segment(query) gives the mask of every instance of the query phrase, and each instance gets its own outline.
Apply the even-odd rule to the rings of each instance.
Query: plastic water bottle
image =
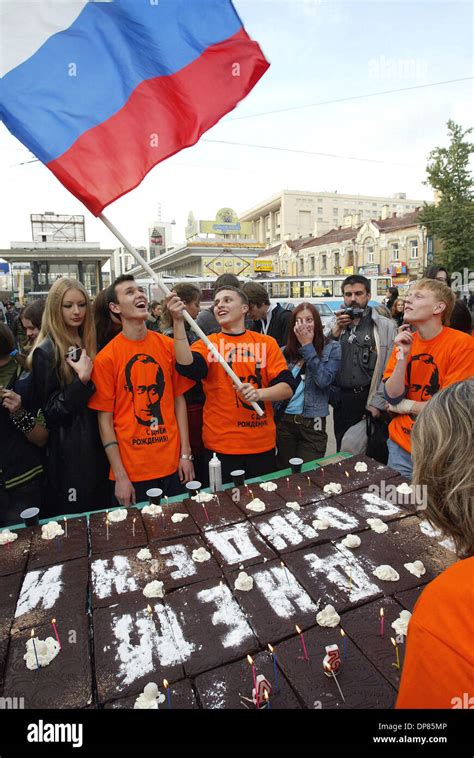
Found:
[[[221,462],[217,457],[215,452],[213,456],[209,463],[209,476],[210,488],[212,492],[222,491],[222,479]]]

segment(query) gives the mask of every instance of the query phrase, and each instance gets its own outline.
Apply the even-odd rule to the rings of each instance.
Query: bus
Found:
[[[291,308],[304,300],[316,304],[327,305],[333,312],[341,306],[343,300],[341,286],[346,276],[342,275],[323,276],[266,277],[258,278],[238,277],[242,283],[255,281],[264,286],[268,293],[270,300],[281,303],[283,307]],[[195,284],[201,291],[201,303],[203,307],[210,306],[213,300],[213,287],[217,277],[174,277],[164,276],[163,280],[170,290],[175,284],[185,282]],[[386,296],[388,288],[392,285],[392,278],[388,275],[367,275],[371,285],[371,296],[370,305],[381,303]],[[145,287],[150,300],[162,300],[163,296],[161,290],[152,279],[139,279],[138,283]]]

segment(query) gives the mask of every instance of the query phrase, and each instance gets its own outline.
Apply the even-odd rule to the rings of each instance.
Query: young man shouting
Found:
[[[454,383],[474,376],[474,342],[468,334],[447,327],[455,301],[455,296],[447,285],[437,280],[423,279],[412,286],[406,299],[404,317],[405,324],[400,327],[394,342],[394,349],[384,373],[385,387],[385,396],[390,405],[389,409],[397,414],[389,425],[389,454],[388,465],[409,478],[412,473],[411,446],[411,432],[417,415],[436,392]],[[415,334],[411,330],[412,325],[416,327]]]
[[[192,480],[194,476],[191,451],[189,443],[186,405],[183,394],[194,383],[177,375],[174,367],[175,359],[172,339],[146,329],[145,322],[148,317],[146,294],[131,275],[122,275],[110,286],[109,309],[121,319],[123,330],[100,351],[95,360],[92,375],[96,390],[88,405],[97,411],[102,442],[111,466],[110,478],[115,481],[114,495],[119,505],[127,506],[145,500],[147,488],[158,487],[168,496],[180,493],[180,483]]]
[[[242,389],[237,391],[228,376],[201,339],[190,348],[186,337],[183,315],[184,304],[175,294],[166,299],[173,321],[177,372],[189,378],[202,380],[206,399],[203,416],[203,440],[210,459],[212,450],[220,455],[224,483],[231,480],[230,472],[235,469],[245,469],[247,479],[275,471],[275,454],[276,432],[271,403],[291,398],[295,382],[276,341],[271,337],[245,329],[245,318],[249,308],[247,296],[239,289],[228,286],[215,291],[214,313],[221,330],[221,334],[213,334],[208,337],[243,383]],[[264,415],[260,417],[250,404],[257,401],[264,411]]]

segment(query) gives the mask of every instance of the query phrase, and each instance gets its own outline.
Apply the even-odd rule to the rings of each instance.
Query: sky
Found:
[[[371,0],[235,0],[235,6],[250,36],[258,41],[271,66],[246,99],[201,138],[200,142],[155,167],[138,188],[104,209],[107,216],[134,245],[147,245],[147,228],[157,216],[159,203],[163,221],[175,220],[173,243],[184,241],[184,229],[189,210],[199,219],[213,219],[219,207],[231,207],[239,214],[282,189],[390,196],[404,191],[410,199],[432,200],[432,189],[424,185],[427,157],[433,148],[448,144],[446,122],[451,118],[466,129],[473,125],[473,3],[454,0]],[[0,123],[0,247],[9,247],[11,241],[31,240],[29,213],[85,214],[87,241],[99,241],[102,247],[118,247],[115,237],[39,162],[22,164],[34,157]],[[272,146],[286,150],[271,150],[249,145]]]

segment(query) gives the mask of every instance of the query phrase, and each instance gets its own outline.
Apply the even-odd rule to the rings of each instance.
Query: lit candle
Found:
[[[34,650],[38,669],[40,668],[38,659],[36,647],[34,637],[34,629],[32,629],[31,632],[31,637],[33,644],[33,646]]]
[[[167,693],[168,709],[170,709],[172,708],[171,703],[171,697],[169,685],[168,681],[165,678],[163,681],[163,685]]]
[[[298,497],[301,498],[301,487],[299,486],[297,487],[298,493]]]
[[[133,518],[132,525],[132,534],[134,538],[135,536],[135,526],[136,518]]]
[[[312,487],[311,486],[311,481],[309,475],[307,478],[308,484],[308,488]]]
[[[272,655],[273,660],[273,664],[275,681],[275,690],[278,690],[278,675],[277,662],[277,658],[276,654],[272,645],[268,644],[268,647]]]
[[[250,490],[250,495],[252,499],[254,499],[253,492],[254,491]]]
[[[202,505],[206,518],[207,522],[209,523],[210,521],[208,513],[206,507],[204,503],[202,503]]]
[[[284,567],[286,577],[287,579],[288,584],[290,585],[290,582],[288,572],[286,567],[283,561],[281,561],[281,565],[283,569]]]
[[[59,638],[56,626],[56,620],[54,617],[51,622],[52,623],[56,638],[59,645],[59,648],[62,649],[61,643]]]
[[[383,607],[381,608],[380,609],[380,635],[383,639],[384,635],[384,611]]]
[[[391,638],[391,641],[395,648],[396,658],[396,663],[392,663],[392,665],[398,669],[400,669],[400,663],[398,647],[396,642],[394,638]]]
[[[249,664],[252,668],[252,672],[255,692],[256,706],[258,710],[259,708],[259,701],[257,685],[256,672],[255,665],[251,656],[247,654],[247,660]]]
[[[347,638],[343,629],[341,628],[340,632],[343,639],[343,658],[345,659],[347,656]]]
[[[150,605],[148,603],[147,608],[147,612],[149,613],[150,617],[152,616],[153,612],[153,611]]]
[[[288,490],[290,485],[289,483],[289,479],[288,477],[286,478],[287,484],[287,485]]]
[[[326,671],[331,674],[337,686],[342,699],[345,703],[345,699],[344,697],[341,689],[333,670],[332,669],[329,665],[325,664],[324,667],[325,671]]]
[[[106,536],[107,542],[109,539],[109,520],[108,511],[106,514]]]
[[[67,519],[68,518],[64,517],[65,536],[67,539],[68,535],[68,530]]]
[[[299,635],[300,635],[300,639],[302,646],[305,660],[309,661],[309,658],[306,647],[303,633],[301,629],[300,629],[298,625],[296,625],[296,630]]]
[[[264,689],[264,694],[265,704],[268,709],[271,709],[271,707],[268,690],[266,689]]]
[[[168,496],[165,495],[166,506],[168,506]]]

